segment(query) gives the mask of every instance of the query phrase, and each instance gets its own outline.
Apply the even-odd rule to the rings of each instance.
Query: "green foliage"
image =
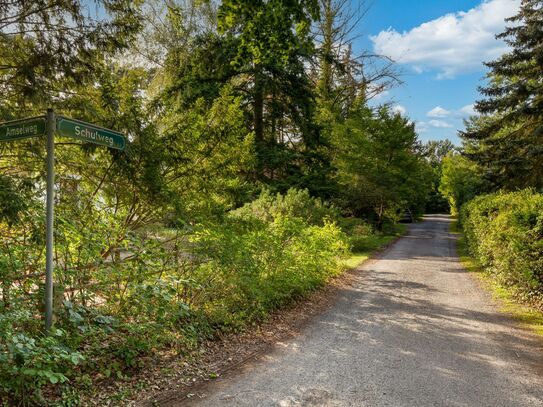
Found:
[[[473,198],[482,191],[484,183],[477,166],[468,159],[458,154],[450,153],[443,159],[442,172],[439,189],[442,195],[448,199],[452,214],[458,214],[462,205]]]
[[[180,107],[172,105],[170,110],[162,116],[159,122],[160,133],[153,152],[156,162],[152,164],[152,169],[162,168],[158,175],[161,192],[175,217],[193,221],[203,221],[207,218],[220,218],[225,211],[242,203],[251,189],[244,175],[254,167],[254,137],[245,127],[244,113],[241,108],[242,98],[232,95],[232,87],[225,86],[209,107],[203,98],[199,98],[188,110],[176,110]]]
[[[5,116],[7,109],[12,106],[26,110],[32,106],[27,106],[28,101],[46,104],[65,92],[64,86],[70,86],[94,77],[93,62],[103,54],[113,55],[117,51],[127,46],[140,26],[138,15],[138,3],[122,0],[99,0],[94,2],[95,12],[100,18],[91,18],[88,14],[87,3],[77,0],[62,0],[53,2],[16,0],[2,5],[0,9],[0,25],[1,29],[0,42],[0,64],[2,68],[0,78],[3,85],[3,105],[0,109],[0,115]]]
[[[337,176],[340,192],[339,203],[349,213],[356,216],[373,216],[379,229],[388,221],[396,221],[401,211],[409,208],[417,213],[423,212],[425,200],[431,187],[431,169],[423,157],[418,151],[417,137],[413,126],[406,118],[394,113],[386,106],[375,111],[362,105],[352,112],[345,122],[337,125],[334,136],[334,144],[337,151],[334,163],[337,169]]]
[[[318,195],[325,196],[328,189],[326,183],[332,170],[326,153],[327,141],[321,136],[320,129],[313,120],[315,111],[314,90],[306,66],[314,52],[314,44],[311,38],[310,28],[313,21],[318,18],[319,9],[317,0],[269,1],[223,0],[218,11],[218,32],[224,36],[223,49],[230,59],[223,61],[233,69],[223,80],[228,80],[238,88],[245,101],[248,127],[254,132],[256,160],[254,177],[283,193],[291,187],[306,188]],[[205,77],[217,78],[216,72],[225,70],[219,65],[203,68],[204,72],[213,71]]]
[[[47,388],[49,397],[59,393],[49,387],[62,384],[67,392],[68,380],[74,381],[74,365],[78,364],[78,375],[82,377],[97,372],[104,377],[122,378],[141,368],[156,351],[168,347],[188,348],[214,336],[217,330],[241,329],[249,322],[263,318],[271,311],[323,285],[332,276],[340,272],[349,247],[347,235],[333,222],[339,218],[337,210],[310,196],[308,192],[292,189],[285,195],[264,192],[256,201],[229,213],[221,221],[197,226],[191,231],[169,230],[153,227],[137,232],[127,230],[118,219],[125,219],[123,213],[92,217],[80,215],[80,219],[58,218],[57,246],[62,266],[56,269],[57,290],[65,290],[64,307],[57,308],[54,332],[59,336],[44,337],[40,334],[41,322],[34,313],[12,313],[8,310],[2,311],[0,354],[4,358],[0,368],[0,378],[6,378],[4,391],[16,400],[43,404],[41,388]],[[23,298],[33,298],[41,293],[26,292],[12,285],[10,307],[23,310]],[[19,254],[18,278],[28,266],[23,255],[29,248],[38,251],[41,245],[27,244]],[[365,226],[359,223],[349,229],[361,231]],[[29,288],[33,278],[25,277]]]
[[[365,225],[365,227],[355,230],[353,234],[350,236],[349,241],[352,252],[356,254],[368,254],[382,247],[388,243],[394,238],[402,233],[405,229],[405,225],[396,225],[387,229],[385,232],[379,232],[373,231],[369,225]]]
[[[543,186],[543,169],[541,157],[541,145],[543,138],[543,72],[541,68],[543,61],[543,50],[541,46],[543,39],[543,9],[539,0],[523,0],[517,15],[506,20],[511,24],[497,37],[504,40],[511,50],[486,65],[490,68],[489,84],[480,89],[485,99],[478,101],[475,107],[482,116],[471,121],[463,135],[469,147],[467,152],[471,158],[487,170],[485,176],[490,182],[494,190],[502,188],[514,190],[520,187],[534,187],[539,188]]]
[[[485,269],[489,273],[501,284],[512,289],[516,296],[522,300],[532,303],[539,308],[543,308],[543,252],[541,243],[543,235],[543,195],[528,189],[522,191],[507,193],[498,193],[480,196],[467,203],[462,207],[461,220],[470,252]]]
[[[6,312],[0,315],[0,399],[15,403],[20,401],[23,405],[34,404],[41,404],[45,401],[42,392],[43,386],[65,383],[73,370],[83,359],[82,354],[71,350],[64,345],[65,332],[59,329],[54,329],[53,335],[45,337],[41,335],[29,335],[23,328],[33,324],[33,316],[27,311],[19,310],[12,312]]]
[[[281,217],[291,217],[303,219],[308,224],[321,226],[327,221],[338,221],[340,217],[339,211],[332,206],[326,204],[319,198],[312,198],[307,190],[299,190],[290,188],[284,196],[279,193],[273,196],[267,188],[263,190],[258,199],[246,204],[242,207],[231,212],[231,216],[243,219],[248,219],[253,217],[264,222],[270,222]]]
[[[26,208],[25,198],[28,198],[20,192],[24,191],[22,185],[18,185],[14,180],[5,176],[0,176],[0,221],[4,221],[11,224],[15,222],[19,219],[19,213]]]
[[[0,114],[3,120],[41,114],[51,105],[57,113],[111,128],[127,135],[128,147],[124,153],[56,135],[55,312],[54,336],[43,337],[42,326],[45,218],[43,208],[45,182],[43,137],[0,144],[0,337],[0,364],[1,396],[12,404],[77,403],[78,390],[106,378],[125,378],[166,349],[183,351],[215,336],[219,330],[240,329],[278,307],[313,290],[341,271],[348,247],[365,251],[376,247],[404,209],[421,211],[432,176],[411,123],[385,106],[370,110],[365,104],[367,61],[346,55],[344,62],[337,61],[320,91],[311,64],[320,58],[311,28],[319,16],[319,0],[244,0],[167,2],[111,0],[96,1],[96,19],[85,16],[86,2],[63,0],[52,2],[13,1],[0,9],[0,22],[13,21],[0,32],[3,93]],[[342,55],[345,25],[329,20],[327,27],[344,27],[328,37],[329,49],[321,52]],[[342,215],[362,217],[346,219]]]
[[[261,65],[265,66],[287,64],[293,53],[297,52],[302,40],[307,48],[313,46],[308,37],[312,21],[318,18],[319,8],[316,0],[275,1],[247,0],[223,0],[219,9],[219,31],[224,32],[230,31],[238,34],[239,41],[237,58],[232,62],[243,66],[249,58],[254,65]]]
[[[439,187],[442,176],[443,166],[443,161],[449,153],[455,150],[454,145],[448,140],[431,140],[422,146],[424,154],[432,169],[433,176],[432,183],[432,189],[430,192],[427,200],[425,209],[426,213],[450,213],[450,205],[446,197],[441,194]]]
[[[300,219],[279,218],[272,223],[244,230],[234,226],[228,227],[224,225],[218,230],[207,230],[196,237],[199,248],[209,256],[210,261],[201,267],[198,273],[214,277],[216,284],[205,287],[213,324],[238,326],[247,320],[263,317],[267,312],[308,292],[325,283],[328,278],[339,271],[338,260],[347,247],[338,228],[329,223],[321,227],[305,225]]]
[[[345,235],[328,217],[319,201],[308,197],[307,192],[291,190],[287,196],[272,196],[266,192],[254,203],[232,213],[223,225],[201,229],[193,238],[198,253],[209,260],[200,266],[196,273],[202,282],[212,278],[213,286],[203,283],[204,297],[216,323],[237,326],[247,320],[263,317],[269,311],[320,286],[341,270],[341,259],[345,254],[348,247]],[[302,207],[311,209],[307,214],[299,212]]]

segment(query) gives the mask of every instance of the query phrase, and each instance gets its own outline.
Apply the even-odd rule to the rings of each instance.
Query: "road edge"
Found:
[[[243,368],[247,364],[271,352],[278,343],[292,340],[302,333],[305,327],[316,317],[332,306],[340,289],[351,284],[352,280],[357,276],[361,268],[369,262],[379,259],[400,239],[409,233],[409,227],[405,227],[399,234],[382,246],[370,253],[368,257],[353,267],[346,268],[342,273],[334,277],[324,286],[318,289],[307,297],[301,299],[273,313],[268,320],[252,327],[240,334],[231,334],[218,341],[211,342],[206,345],[214,348],[213,352],[228,352],[231,346],[239,346],[241,342],[254,340],[255,336],[259,335],[258,342],[251,345],[252,350],[244,353],[242,357],[219,366],[213,366],[213,362],[197,367],[198,371],[207,372],[207,376],[201,374],[191,380],[171,384],[174,388],[134,401],[132,405],[144,407],[159,406],[179,406],[205,388],[215,380],[235,373]],[[212,373],[213,377],[208,376]]]
[[[477,281],[483,290],[488,293],[497,306],[499,311],[511,317],[522,329],[538,336],[543,343],[543,312],[536,309],[515,299],[511,293],[504,287],[499,284],[478,264],[476,259],[471,256],[468,251],[464,233],[457,218],[451,222],[448,232],[458,237],[455,239],[456,253],[461,264]]]

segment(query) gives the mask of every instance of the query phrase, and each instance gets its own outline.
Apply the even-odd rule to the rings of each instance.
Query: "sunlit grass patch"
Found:
[[[350,257],[344,261],[345,267],[349,269],[357,267],[371,256],[372,253],[384,247],[389,244],[400,235],[404,234],[407,228],[406,225],[400,224],[395,226],[395,232],[391,234],[375,234],[364,236],[353,237],[350,239],[355,240],[354,249]]]
[[[355,268],[369,258],[370,254],[368,253],[365,254],[359,253],[355,254],[354,254],[349,258],[344,261],[344,264],[347,269]]]

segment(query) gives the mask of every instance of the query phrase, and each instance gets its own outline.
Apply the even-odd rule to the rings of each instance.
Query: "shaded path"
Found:
[[[473,277],[463,270],[455,255],[454,237],[448,233],[449,217],[436,215],[427,217],[423,223],[411,225],[409,234],[402,238],[378,259],[364,264],[350,286],[340,290],[337,300],[331,308],[313,320],[296,339],[277,345],[273,352],[214,382],[187,402],[170,405],[213,406],[460,406],[481,407],[543,406],[543,352],[540,340],[517,328],[509,318],[499,313],[486,293],[481,290]]]

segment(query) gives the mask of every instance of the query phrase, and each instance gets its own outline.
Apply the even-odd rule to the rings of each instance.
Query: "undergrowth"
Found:
[[[118,244],[119,249],[99,258],[105,244],[99,237],[111,232],[112,221],[97,222],[82,237],[76,234],[77,229],[65,219],[59,221],[58,249],[64,251],[64,267],[56,270],[57,292],[64,293],[56,304],[56,318],[52,336],[45,336],[41,330],[40,301],[42,294],[38,282],[30,279],[24,284],[4,285],[0,313],[0,405],[79,405],[81,394],[91,392],[101,384],[125,380],[140,372],[163,352],[182,355],[199,347],[202,342],[219,337],[225,332],[237,332],[249,325],[264,319],[273,311],[325,285],[329,279],[361,261],[372,251],[389,242],[401,230],[394,230],[388,235],[375,232],[373,226],[362,220],[342,218],[335,208],[309,196],[307,191],[291,190],[285,195],[264,193],[256,200],[228,214],[219,222],[195,225],[178,229],[156,227],[126,233]],[[18,240],[17,230],[12,227],[9,236],[14,238],[0,250],[0,270],[8,270],[14,275],[25,268],[28,255],[40,242]]]

